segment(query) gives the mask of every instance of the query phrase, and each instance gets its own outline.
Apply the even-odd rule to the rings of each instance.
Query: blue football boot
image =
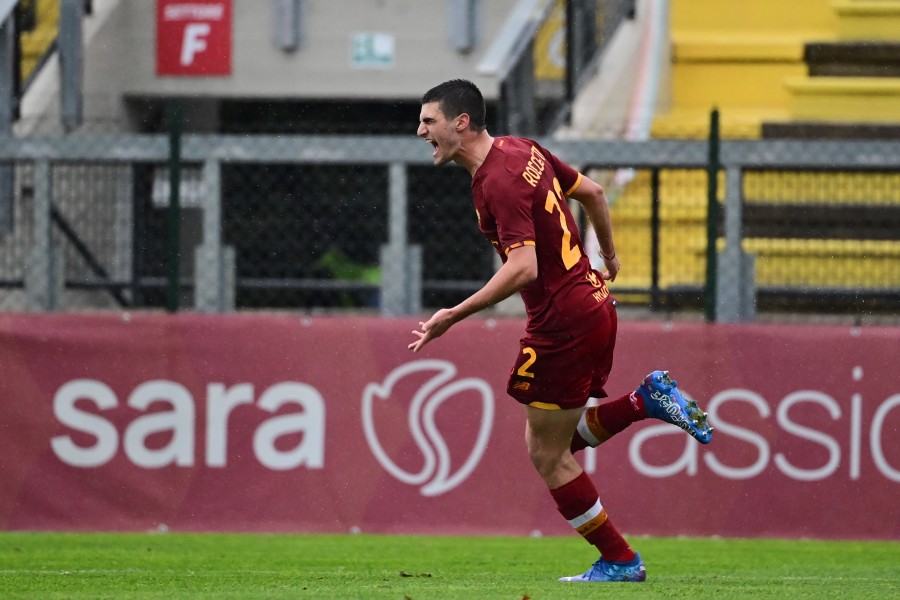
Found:
[[[635,558],[628,562],[618,562],[606,561],[602,557],[596,561],[588,571],[580,575],[559,578],[559,582],[581,582],[585,583],[596,582],[643,582],[646,578],[646,569],[640,555],[636,553]]]
[[[648,416],[676,425],[685,431],[699,442],[707,445],[711,440],[714,428],[709,426],[707,419],[707,413],[703,412],[694,400],[685,398],[677,388],[677,382],[671,379],[667,371],[656,370],[648,375],[636,391],[643,399]]]

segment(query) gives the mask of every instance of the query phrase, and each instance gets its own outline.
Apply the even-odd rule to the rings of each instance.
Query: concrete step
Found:
[[[831,0],[831,5],[837,17],[837,35],[840,40],[877,40],[900,41],[900,0]]]
[[[786,108],[759,107],[743,108],[719,105],[720,119],[720,137],[727,139],[756,139],[761,137],[763,123],[786,121],[791,117]],[[656,116],[650,133],[656,138],[691,139],[708,139],[711,107],[707,108],[677,108]]]
[[[769,203],[765,204],[747,202],[743,207],[743,235],[751,238],[756,237],[810,239],[894,240],[900,228],[900,205],[834,205],[826,203],[817,204],[809,203],[799,204],[783,203],[777,204]]]
[[[808,66],[808,75],[813,76],[869,77],[900,77],[900,41],[857,41],[855,42],[841,42],[809,43],[805,45],[804,59]]]
[[[792,33],[805,28],[818,34],[833,32],[839,18],[831,4],[832,0],[751,0],[671,0],[669,9],[673,32],[720,32],[730,36],[763,31],[773,33],[781,32]]]
[[[876,140],[900,140],[900,123],[866,123],[852,122],[842,123],[822,121],[787,121],[783,122],[762,122],[761,137],[767,139],[853,139]]]
[[[858,77],[789,77],[784,80],[784,85],[792,95],[791,108],[792,119],[802,121],[831,121],[849,123],[863,122],[870,123],[883,123],[900,122],[900,78]]]
[[[807,69],[803,56],[805,39],[802,32],[791,34],[767,34],[763,35],[710,33],[673,33],[672,48],[673,72],[671,82],[671,103],[678,108],[717,106],[721,108],[786,107],[790,101],[790,94],[782,84],[784,78],[806,75]]]

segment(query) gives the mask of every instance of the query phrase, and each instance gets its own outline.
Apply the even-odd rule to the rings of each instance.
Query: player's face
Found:
[[[422,106],[417,134],[431,144],[434,150],[432,155],[435,165],[442,165],[452,160],[460,145],[459,135],[455,126],[455,120],[449,120],[440,108],[438,102],[430,102]]]

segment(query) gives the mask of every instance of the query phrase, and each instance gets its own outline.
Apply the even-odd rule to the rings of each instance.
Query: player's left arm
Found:
[[[510,250],[507,259],[490,280],[479,290],[454,307],[439,310],[426,322],[420,322],[420,329],[412,332],[419,339],[409,344],[408,348],[416,352],[429,342],[444,334],[451,326],[467,317],[507,298],[535,279],[538,274],[536,251],[534,245],[522,245]]]
[[[614,280],[621,266],[615,250],[612,227],[608,205],[603,187],[588,177],[582,174],[575,188],[567,195],[581,203],[593,227],[600,245],[599,253],[605,264],[607,272],[603,274],[604,279]]]

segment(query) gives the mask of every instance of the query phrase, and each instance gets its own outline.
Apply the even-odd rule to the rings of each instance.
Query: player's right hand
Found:
[[[432,340],[441,336],[452,326],[454,322],[451,318],[451,311],[447,309],[440,309],[426,322],[420,322],[420,330],[413,330],[412,333],[419,338],[408,345],[408,349],[416,352]]]

